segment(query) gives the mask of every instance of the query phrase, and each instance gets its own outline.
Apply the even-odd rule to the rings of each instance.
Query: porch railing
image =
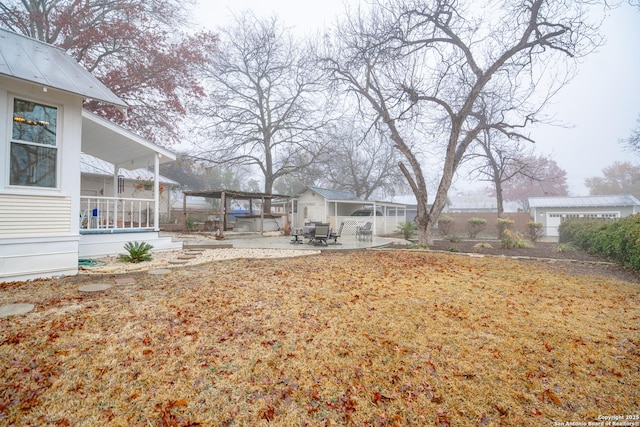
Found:
[[[133,229],[155,229],[153,210],[154,204],[154,199],[126,198],[100,197],[93,196],[81,196],[80,204],[81,208],[80,213],[80,231],[98,230]]]

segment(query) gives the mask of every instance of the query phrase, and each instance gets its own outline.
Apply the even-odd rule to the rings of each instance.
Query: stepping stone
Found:
[[[9,304],[0,306],[0,318],[8,317],[10,316],[17,315],[26,314],[34,310],[34,305],[26,303],[17,303],[15,304]]]
[[[189,262],[186,260],[182,259],[178,259],[176,260],[169,260],[168,263],[170,264],[179,265],[186,264]]]
[[[187,253],[186,251],[184,255],[192,256],[196,256],[201,255],[203,251],[188,251]]]
[[[117,285],[132,285],[136,283],[136,280],[132,278],[117,278],[116,277],[115,282]]]
[[[178,258],[176,259],[181,260],[189,260],[194,259],[197,257],[194,255],[180,255],[176,257]]]
[[[169,269],[153,269],[155,270],[150,270],[148,273],[152,275],[164,275],[169,273],[172,271]]]
[[[79,288],[80,293],[81,292],[89,293],[98,292],[102,292],[107,290],[111,288],[111,285],[107,284],[89,284],[91,285],[86,285]]]

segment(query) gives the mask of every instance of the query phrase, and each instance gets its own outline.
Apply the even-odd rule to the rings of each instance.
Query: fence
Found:
[[[442,213],[441,216],[448,216],[452,218],[453,222],[449,234],[462,237],[468,237],[468,220],[472,218],[481,218],[486,220],[486,228],[479,235],[480,237],[497,238],[498,234],[497,222],[498,216],[496,212],[478,212],[476,213]],[[530,215],[526,212],[505,213],[502,218],[507,218],[514,221],[513,230],[521,233],[526,236],[528,233],[528,224],[531,220]]]

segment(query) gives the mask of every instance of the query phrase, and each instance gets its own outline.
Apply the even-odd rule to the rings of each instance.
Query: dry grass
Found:
[[[594,421],[605,415],[639,414],[640,402],[640,285],[598,277],[561,275],[508,259],[472,258],[424,252],[360,252],[275,260],[226,261],[175,271],[161,278],[140,273],[133,281],[104,279],[115,286],[105,293],[83,297],[77,291],[81,278],[10,285],[0,292],[0,302],[30,302],[37,305],[34,314],[0,320],[0,424],[37,425],[119,426],[180,425],[272,425],[276,426],[333,425],[545,426],[557,421]]]

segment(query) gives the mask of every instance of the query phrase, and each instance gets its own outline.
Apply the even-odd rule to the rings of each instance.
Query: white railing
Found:
[[[133,229],[155,229],[153,211],[154,203],[154,199],[126,198],[100,197],[93,196],[81,196],[80,207],[80,231],[96,230]]]

